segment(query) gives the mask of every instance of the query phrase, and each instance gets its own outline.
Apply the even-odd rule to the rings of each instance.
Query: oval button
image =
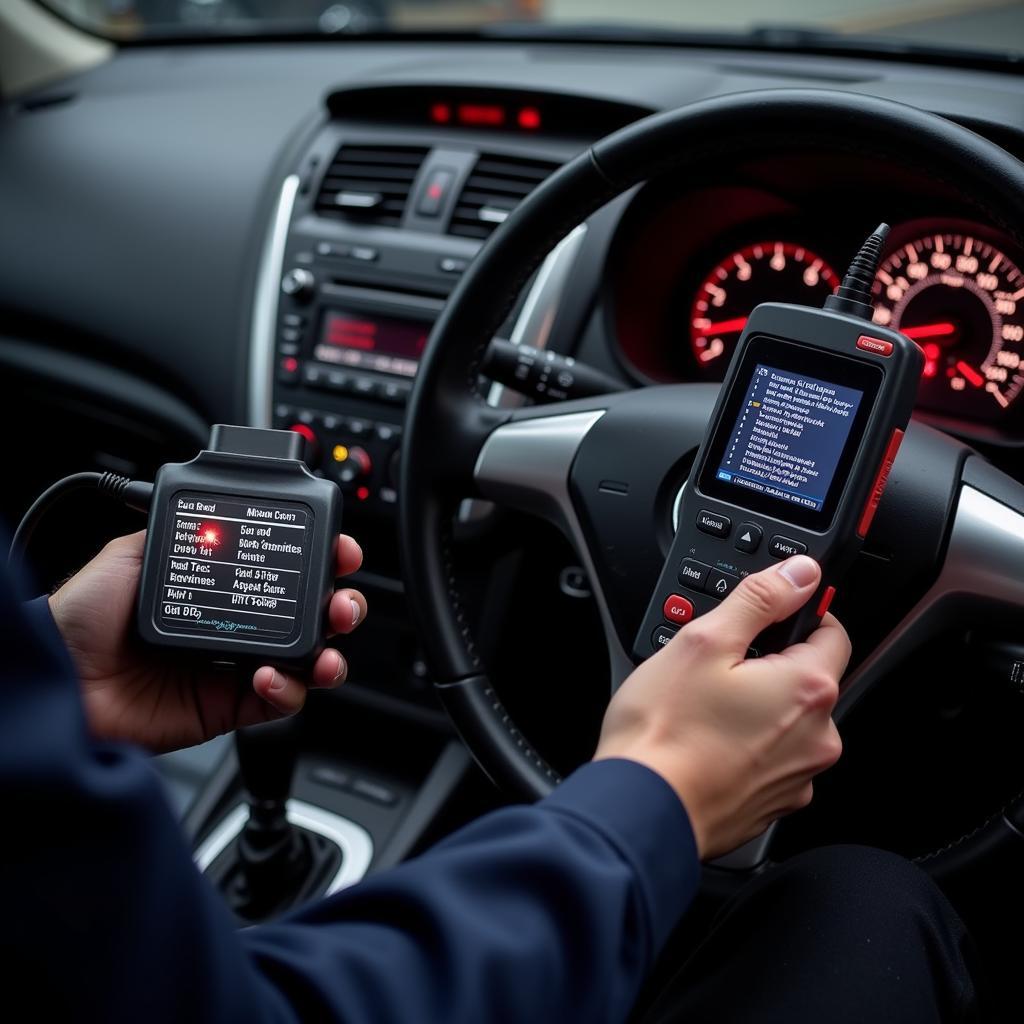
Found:
[[[691,601],[684,597],[673,594],[666,599],[663,608],[663,614],[665,619],[673,623],[684,624],[693,618],[694,607]]]

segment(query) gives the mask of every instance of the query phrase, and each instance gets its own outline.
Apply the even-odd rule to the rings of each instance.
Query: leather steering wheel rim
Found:
[[[1019,243],[1024,245],[1024,165],[999,146],[940,116],[888,100],[839,91],[782,89],[718,97],[643,119],[597,142],[541,184],[494,234],[469,267],[435,325],[423,355],[408,409],[400,475],[399,528],[407,595],[439,694],[453,723],[480,765],[498,786],[514,797],[536,799],[549,792],[559,777],[527,741],[499,701],[475,646],[452,562],[452,518],[461,499],[475,495],[474,467],[488,435],[511,415],[486,404],[478,386],[481,357],[529,277],[559,240],[609,200],[642,181],[682,170],[700,160],[789,150],[797,146],[866,152],[939,179],[956,188]]]

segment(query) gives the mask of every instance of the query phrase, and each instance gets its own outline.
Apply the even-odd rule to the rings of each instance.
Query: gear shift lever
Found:
[[[238,838],[237,853],[240,873],[235,910],[245,918],[261,918],[294,901],[308,879],[313,859],[308,836],[289,823],[286,811],[298,750],[296,723],[290,719],[237,730],[236,749],[241,777],[249,807],[249,818]]]
[[[245,922],[267,919],[305,900],[324,893],[341,862],[342,852],[334,842],[315,832],[293,825],[287,818],[287,805],[298,753],[298,722],[288,719],[236,731],[236,750],[239,770],[249,817],[238,836],[207,869],[208,876],[218,885],[231,909]]]

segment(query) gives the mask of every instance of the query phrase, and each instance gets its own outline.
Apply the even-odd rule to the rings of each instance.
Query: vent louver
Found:
[[[456,204],[449,228],[450,235],[481,239],[486,239],[523,199],[558,167],[558,163],[525,157],[482,154],[467,179]]]
[[[322,215],[339,216],[359,222],[393,226],[399,225],[416,175],[427,153],[423,147],[345,144],[338,150],[325,175],[316,202],[316,211]]]

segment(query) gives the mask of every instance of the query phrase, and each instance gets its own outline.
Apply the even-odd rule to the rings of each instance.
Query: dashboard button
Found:
[[[660,624],[652,631],[651,642],[656,651],[657,650],[669,643],[675,634],[679,632],[679,627],[665,624]]]
[[[769,547],[769,552],[774,558],[784,559],[792,556],[806,553],[808,545],[781,535],[774,535],[771,539]]]
[[[277,379],[280,383],[287,384],[292,384],[296,383],[299,377],[300,369],[300,364],[298,359],[293,356],[285,356],[278,361]]]
[[[280,337],[283,342],[290,343],[297,343],[301,341],[302,337],[302,333],[300,329],[286,327],[281,330]]]
[[[351,419],[346,422],[346,427],[349,434],[354,437],[365,437],[369,435],[371,426],[368,421],[360,419]]]
[[[411,385],[403,382],[396,382],[388,381],[383,384],[381,392],[381,397],[390,402],[398,404],[404,404],[411,393]]]
[[[740,580],[738,576],[711,568],[704,585],[705,591],[719,599],[724,599],[739,584]]]
[[[761,528],[754,523],[746,522],[740,524],[737,531],[737,535],[734,546],[738,550],[749,553],[756,551],[762,539],[763,534]]]
[[[695,560],[687,558],[681,562],[677,577],[681,585],[692,589],[702,590],[707,576],[710,571],[710,566]]]
[[[293,313],[287,313],[282,316],[282,322],[283,326],[291,328],[300,328],[304,326],[306,322],[305,317],[299,314]]]
[[[378,440],[385,442],[389,442],[394,440],[400,436],[401,432],[399,427],[389,424],[378,423],[374,429],[374,433]]]
[[[673,594],[668,597],[663,606],[663,615],[666,620],[678,624],[684,624],[692,619],[694,614],[694,606],[690,600],[682,596]]]
[[[378,259],[379,253],[377,249],[366,246],[353,246],[348,254],[351,259],[362,262],[373,262]]]
[[[730,531],[731,521],[728,517],[705,510],[701,510],[698,514],[696,521],[697,528],[705,533],[721,537],[727,537]]]
[[[447,168],[438,168],[431,173],[420,196],[416,209],[417,214],[424,217],[434,217],[439,214],[448,195],[449,189],[454,179],[454,171]]]
[[[352,389],[353,393],[362,397],[375,397],[379,392],[380,386],[376,380],[367,377],[359,376],[354,379],[352,383]]]
[[[464,258],[450,257],[444,257],[439,260],[438,266],[441,272],[448,274],[461,274],[466,270],[469,264],[469,260]]]
[[[303,382],[308,386],[317,388],[325,386],[327,381],[327,371],[320,366],[313,364],[307,364],[303,370]]]
[[[348,374],[339,370],[329,370],[326,374],[326,383],[329,390],[336,392],[343,392],[349,389],[350,379]]]

